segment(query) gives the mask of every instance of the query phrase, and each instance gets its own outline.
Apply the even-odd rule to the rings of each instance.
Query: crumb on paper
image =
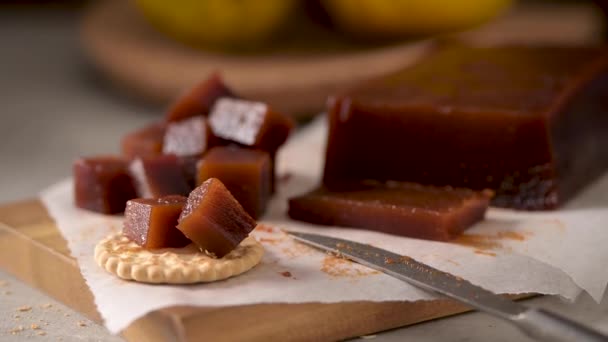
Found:
[[[460,263],[454,261],[450,259],[447,259],[446,261],[451,264],[458,266],[460,266]]]
[[[520,232],[508,231],[504,231],[502,232],[498,232],[497,237],[503,239],[507,239],[519,241],[523,241],[526,240],[527,236],[532,234],[528,232]]]
[[[284,272],[279,272],[283,277],[287,277],[288,278],[292,277],[292,276],[291,272],[287,271],[282,271]]]
[[[70,317],[70,314],[68,313],[64,313],[64,317]]]
[[[79,327],[86,327],[87,325],[88,324],[84,321],[78,321],[77,324]]]
[[[18,326],[14,328],[9,331],[10,334],[15,335],[25,330],[25,328],[21,325]]]
[[[39,306],[42,308],[47,309],[52,307],[53,306],[52,303],[46,303]]]
[[[475,250],[474,253],[480,255],[490,256],[495,257],[496,255],[496,253],[491,252],[483,250]]]
[[[323,260],[322,264],[321,271],[327,274],[332,277],[341,277],[356,278],[366,276],[375,275],[381,273],[378,271],[369,269],[354,263],[349,260],[343,258],[335,255],[327,254]]]
[[[40,330],[41,328],[40,326],[34,323],[33,322],[30,326],[31,329],[34,330]]]
[[[281,240],[268,238],[258,238],[257,241],[263,244],[274,245],[276,245],[282,242]]]
[[[502,244],[493,236],[484,235],[478,234],[462,234],[453,240],[454,243],[468,247],[477,248],[475,249],[481,250],[498,249],[502,247]]]
[[[499,249],[506,250],[501,242],[508,240],[522,242],[526,240],[530,236],[534,234],[531,232],[502,231],[492,235],[472,234],[463,234],[454,239],[453,242],[460,245],[477,249],[478,250],[492,250]]]
[[[30,306],[22,306],[18,308],[17,307],[17,311],[22,312],[28,312],[32,310],[32,307]]]
[[[566,226],[561,220],[557,219],[547,219],[543,221],[549,224],[554,227],[559,228],[557,229],[561,232],[564,232],[566,228]]]
[[[38,334],[36,335],[41,336],[46,336],[47,333],[43,331],[40,331],[36,333]]]
[[[263,224],[258,224],[255,229],[256,231],[261,232],[272,233],[276,230],[270,226]]]
[[[3,291],[4,296],[5,295],[9,295],[13,293],[12,292],[7,290]]]
[[[20,319],[22,317],[20,315],[16,314],[12,316],[16,319]]]
[[[302,243],[293,243],[288,247],[286,247],[281,249],[281,253],[286,257],[290,259],[299,258],[297,257],[307,256],[316,252],[313,248],[306,245]]]

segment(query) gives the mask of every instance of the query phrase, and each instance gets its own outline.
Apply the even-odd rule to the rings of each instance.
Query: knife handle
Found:
[[[529,336],[540,341],[555,341],[608,342],[608,336],[579,323],[556,314],[542,309],[530,308],[511,321]]]

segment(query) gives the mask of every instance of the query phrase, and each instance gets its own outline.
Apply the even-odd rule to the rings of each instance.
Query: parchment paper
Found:
[[[287,198],[310,189],[318,183],[322,169],[326,127],[325,119],[319,118],[292,137],[278,155],[278,192],[260,226],[253,234],[265,247],[266,253],[261,264],[246,274],[221,282],[188,286],[149,285],[119,280],[96,265],[93,258],[94,245],[112,231],[121,230],[122,218],[99,215],[73,207],[72,182],[68,179],[50,187],[41,194],[41,198],[67,241],[72,254],[77,260],[83,275],[93,294],[99,311],[109,331],[118,333],[136,319],[155,309],[176,305],[220,306],[265,303],[336,302],[365,300],[374,301],[412,301],[433,299],[434,296],[393,278],[293,242],[281,229],[316,232],[367,243],[409,256],[442,270],[452,273],[497,293],[536,293],[557,295],[573,300],[582,290],[586,291],[597,301],[601,300],[608,278],[608,175],[594,184],[562,210],[554,212],[526,213],[496,209],[490,210],[485,221],[475,226],[453,244],[404,238],[369,231],[317,226],[289,220],[286,216]]]

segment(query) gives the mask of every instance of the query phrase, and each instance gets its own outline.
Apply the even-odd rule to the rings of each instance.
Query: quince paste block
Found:
[[[163,141],[166,129],[166,124],[162,122],[158,123],[153,123],[127,134],[121,139],[121,147],[122,153],[126,158],[147,157],[156,156],[162,154],[163,146]]]
[[[174,154],[180,156],[191,156],[200,155],[207,151],[214,143],[214,137],[205,117],[197,116],[177,122],[169,123],[164,138],[163,149],[163,153],[168,154]]]
[[[260,102],[256,102],[230,98],[221,98],[215,104],[209,116],[209,121],[213,132],[217,137],[249,147],[264,150],[274,154],[278,149],[286,140],[294,125],[292,120],[286,115],[273,111],[267,104]]]
[[[169,109],[166,117],[166,121],[171,122],[180,121],[195,116],[207,116],[217,100],[222,97],[238,97],[224,83],[218,72],[216,72],[190,89],[189,89],[174,102]]]
[[[477,222],[483,220],[492,194],[491,190],[478,192],[459,188],[423,186],[418,184],[391,182],[387,184],[377,184],[372,186],[362,185],[355,189],[329,191],[323,187],[289,200],[289,216],[294,219],[316,224],[360,228],[409,237],[445,241],[453,238]]]
[[[268,201],[271,195],[272,170],[270,155],[266,151],[248,149],[231,146],[224,147],[215,147],[209,151],[199,163],[197,178],[198,185],[210,178],[218,178],[251,216],[256,219],[260,217],[264,212]]]
[[[158,198],[150,199],[139,198],[128,201],[125,212],[125,220],[123,228],[123,234],[142,247],[151,249],[160,248],[176,248],[183,247],[191,243],[176,226],[180,215],[187,199],[186,197],[177,195],[171,195]]]
[[[176,155],[159,155],[161,156],[138,158],[132,161],[129,166],[129,170],[135,181],[139,197],[148,198],[154,198],[171,195],[188,195],[191,189],[187,181],[183,163]]]
[[[413,66],[338,94],[328,103],[329,131],[323,184],[331,188],[345,181],[375,180],[380,181],[394,180],[440,186],[464,187],[479,190],[488,188],[497,192],[492,203],[498,206],[532,210],[556,208],[608,169],[608,50],[600,48],[572,47],[512,47],[474,48],[458,46],[440,50]]]
[[[256,226],[256,222],[243,208],[231,194],[221,181],[215,178],[210,178],[204,182],[190,193],[189,197],[180,217],[177,227],[181,231],[201,249],[213,254],[220,258],[227,254],[238,246]]]
[[[119,157],[102,156],[98,157],[82,158],[74,162],[73,166],[74,188],[74,196],[76,206],[82,208],[105,214],[114,214],[123,212],[127,201],[137,197],[135,186],[133,180],[128,171],[128,160]]]

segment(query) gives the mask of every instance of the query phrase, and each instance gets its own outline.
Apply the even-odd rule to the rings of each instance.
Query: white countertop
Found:
[[[119,139],[124,133],[159,117],[163,109],[146,107],[115,91],[96,75],[79,50],[76,14],[49,10],[29,11],[5,10],[0,13],[0,130],[0,203],[33,197],[43,188],[70,174],[71,162],[76,156],[118,152]],[[122,341],[119,337],[111,336],[106,330],[0,270],[0,341],[19,341],[25,339],[36,339],[58,341]],[[528,341],[520,333],[507,324],[481,313],[470,313],[391,331],[376,335],[373,341]],[[544,297],[525,301],[530,304],[545,307],[596,327],[608,333],[608,301],[605,297],[601,305],[596,304],[585,294],[575,304],[565,303],[558,298]],[[18,311],[22,306],[29,311]]]

